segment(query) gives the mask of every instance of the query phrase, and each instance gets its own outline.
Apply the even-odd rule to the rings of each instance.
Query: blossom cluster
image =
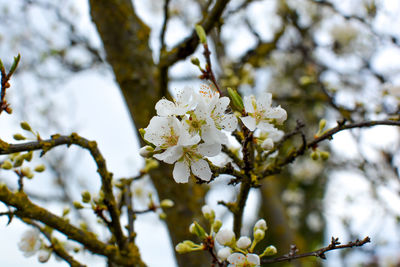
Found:
[[[219,250],[217,255],[219,259],[223,261],[226,260],[230,263],[229,267],[239,267],[246,266],[253,267],[260,265],[260,258],[266,256],[270,256],[276,254],[277,252],[276,248],[272,245],[267,247],[262,254],[258,255],[253,253],[255,247],[257,243],[261,241],[265,236],[265,232],[267,229],[267,225],[264,219],[259,219],[256,223],[253,229],[253,242],[248,236],[241,236],[237,241],[233,231],[228,229],[222,229],[217,233],[215,237],[216,241],[224,247]]]
[[[196,221],[189,227],[189,231],[193,234],[197,235],[202,241],[202,244],[197,244],[189,240],[184,241],[178,244],[175,249],[179,253],[186,253],[196,251],[207,250],[207,251],[215,249],[215,241],[223,247],[216,252],[218,259],[222,262],[226,261],[229,263],[228,267],[253,267],[260,266],[260,258],[273,255],[277,253],[275,246],[269,246],[259,255],[254,253],[255,246],[265,237],[265,233],[267,229],[267,225],[265,220],[261,219],[256,222],[253,229],[253,240],[246,236],[242,236],[238,239],[236,239],[234,232],[229,229],[221,228],[223,224],[220,220],[215,220],[215,211],[206,205],[202,209],[203,216],[207,219],[211,226],[210,232],[208,234]]]
[[[155,108],[158,114],[152,118],[148,126],[144,130],[143,138],[151,145],[141,148],[141,156],[150,156],[170,164],[174,164],[173,175],[174,180],[179,183],[187,183],[191,174],[205,181],[210,181],[212,173],[206,157],[212,157],[221,153],[222,145],[228,145],[228,134],[236,130],[238,125],[238,121],[235,114],[228,112],[230,101],[228,97],[222,96],[210,86],[203,86],[198,92],[188,87],[178,93],[176,98],[172,101],[163,98],[157,102]],[[251,131],[255,131],[255,136],[260,142],[261,147],[266,150],[272,149],[274,143],[282,137],[283,133],[275,128],[274,124],[281,124],[287,117],[285,110],[280,107],[271,107],[271,94],[264,93],[257,99],[253,96],[243,97],[243,112],[244,116],[240,118],[243,124]]]

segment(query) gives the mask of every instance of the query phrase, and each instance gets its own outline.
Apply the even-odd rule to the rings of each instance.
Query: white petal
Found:
[[[145,130],[144,139],[152,143],[157,146],[159,146],[163,145],[165,141],[163,137],[162,137],[169,129],[168,125],[169,121],[168,117],[164,117],[154,116],[150,121],[149,126],[143,130]]]
[[[210,157],[218,155],[221,151],[221,145],[217,143],[218,144],[201,143],[203,144],[198,145],[197,151],[202,155],[204,156],[208,156]]]
[[[227,260],[228,260],[229,263],[236,265],[240,264],[245,262],[246,258],[242,253],[234,253],[230,255]]]
[[[278,124],[282,124],[287,118],[287,113],[284,109],[279,106],[271,109],[270,109],[267,115],[268,118],[271,118],[276,120]]]
[[[162,116],[167,116],[174,115],[174,114],[176,107],[174,103],[166,99],[161,99],[156,103],[155,108],[157,112],[157,115]]]
[[[182,147],[180,146],[174,146],[169,148],[162,153],[158,154],[155,154],[154,157],[159,160],[163,161],[169,164],[171,164],[178,160],[182,157],[183,153]]]
[[[179,161],[175,163],[173,171],[173,176],[174,180],[178,183],[187,183],[189,178],[190,172],[189,166],[184,162],[183,161]]]
[[[202,134],[201,135],[203,140],[207,143],[215,143],[226,144],[228,141],[226,135],[219,130],[213,125],[207,124],[209,125],[204,125],[201,130]]]
[[[251,131],[254,131],[256,127],[256,122],[255,118],[254,118],[250,116],[245,116],[247,117],[242,117],[240,118],[245,126]]]
[[[253,104],[252,104],[254,96],[252,95],[250,96],[246,96],[243,98],[243,102],[244,106],[246,112],[250,113],[254,113],[255,111]]]
[[[235,115],[231,114],[224,114],[220,121],[220,125],[222,126],[223,130],[230,132],[236,130],[237,126],[237,119]]]
[[[230,102],[230,99],[227,97],[220,97],[214,109],[214,114],[224,114]]]
[[[203,160],[204,159],[200,159],[196,161],[191,163],[191,169],[193,174],[202,180],[207,181],[208,181],[211,179],[212,173],[208,164],[207,161]]]
[[[266,138],[268,139],[265,139],[261,145],[261,147],[265,150],[271,150],[274,146],[273,140],[270,138]]]
[[[200,142],[201,139],[199,135],[197,134],[193,136],[192,137],[186,129],[185,130],[181,132],[181,136],[179,137],[178,144],[182,146],[191,146],[196,144]]]
[[[260,94],[257,100],[257,109],[260,110],[266,110],[270,109],[272,102],[272,94],[264,92],[261,94]]]

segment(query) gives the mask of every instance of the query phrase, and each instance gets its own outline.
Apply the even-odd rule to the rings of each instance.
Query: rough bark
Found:
[[[90,0],[91,16],[103,42],[107,61],[111,66],[128,107],[132,118],[137,129],[146,127],[154,113],[155,103],[163,96],[159,86],[157,69],[152,58],[152,52],[149,47],[148,42],[150,30],[135,13],[131,0]],[[181,241],[191,238],[187,230],[194,218],[199,217],[202,206],[204,202],[205,187],[195,187],[191,184],[178,185],[174,183],[171,176],[172,172],[170,165],[161,164],[160,168],[152,173],[152,180],[157,190],[160,199],[171,198],[177,205],[170,211],[166,220],[172,242],[174,246]],[[209,261],[205,254],[195,256],[189,255],[177,255],[178,266],[209,266]]]

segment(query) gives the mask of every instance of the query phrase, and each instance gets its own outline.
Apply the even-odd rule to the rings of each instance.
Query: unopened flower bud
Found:
[[[319,154],[317,153],[319,152],[313,151],[310,156],[311,156],[312,160],[314,160],[314,161],[319,159]]]
[[[29,151],[29,152],[23,155],[24,160],[25,160],[29,162],[32,160],[33,156],[33,151]]]
[[[197,235],[200,239],[204,239],[206,236],[207,235],[204,229],[195,221],[190,225],[189,230],[189,232],[195,235]]]
[[[236,243],[236,246],[241,249],[247,249],[251,244],[251,240],[250,238],[246,236],[241,236],[243,237],[240,237]]]
[[[87,203],[89,203],[91,199],[91,195],[88,191],[84,191],[81,193],[82,201],[82,202]]]
[[[62,217],[63,217],[69,214],[70,210],[70,208],[66,207],[68,208],[64,208],[63,211]]]
[[[204,205],[202,208],[202,212],[204,217],[209,221],[212,223],[213,222],[215,218],[215,214],[214,210],[207,205]]]
[[[196,25],[195,28],[197,34],[200,40],[200,41],[202,44],[206,44],[207,42],[206,34],[203,27],[200,25]]]
[[[0,167],[3,169],[7,170],[12,169],[13,165],[12,164],[9,160],[5,160],[1,165]]]
[[[154,152],[154,148],[148,145],[145,146],[141,148],[140,148],[139,152],[140,156],[145,157],[145,158],[148,157],[152,156],[153,152]]]
[[[30,168],[28,167],[25,167],[21,168],[21,174],[29,179],[32,179],[34,175]]]
[[[216,239],[218,243],[224,246],[232,246],[234,245],[236,240],[235,235],[233,231],[228,229],[221,229],[216,235]]]
[[[158,219],[165,220],[167,217],[166,213],[162,212],[160,213],[159,213],[158,217],[160,218]]]
[[[160,206],[163,208],[172,208],[174,206],[174,202],[172,200],[168,199],[165,199],[160,202]]]
[[[40,250],[38,253],[38,258],[39,262],[44,263],[45,263],[50,259],[51,253],[49,250]]]
[[[267,256],[271,256],[277,254],[277,250],[275,246],[271,245],[272,246],[268,246],[263,253],[263,255]]]
[[[218,258],[222,261],[224,261],[230,256],[232,252],[230,248],[228,247],[224,247],[220,249],[217,254]]]
[[[254,241],[257,242],[261,241],[265,236],[265,231],[261,229],[256,229],[258,230],[254,231]]]
[[[220,229],[222,226],[222,221],[220,220],[215,220],[213,224],[212,225],[212,229],[214,233],[217,233]]]
[[[189,252],[193,251],[193,247],[194,248],[198,246],[193,242],[189,240],[186,240],[178,244],[175,248],[176,251],[180,254],[188,253]]]
[[[198,58],[196,57],[192,57],[191,59],[191,63],[196,66],[200,66],[200,62]]]
[[[21,140],[25,140],[26,138],[26,137],[19,133],[16,134],[15,135],[14,133],[13,138],[18,141]]]
[[[84,207],[80,202],[76,201],[74,201],[73,204],[76,209],[83,209]]]
[[[265,139],[261,145],[261,147],[265,150],[271,150],[274,146],[273,140],[270,138],[266,138],[268,139]]]
[[[31,126],[25,121],[23,122],[21,122],[20,125],[22,129],[28,131],[32,131]]]
[[[258,229],[260,229],[266,231],[268,229],[266,221],[263,219],[261,219],[256,222],[254,227],[254,231]]]
[[[321,119],[319,123],[319,131],[322,132],[322,131],[325,127],[327,122],[325,119]]]
[[[320,151],[320,155],[322,160],[326,160],[329,159],[330,155],[330,153],[326,151]]]
[[[36,172],[41,172],[45,171],[45,166],[42,164],[38,165],[37,165],[34,170]]]

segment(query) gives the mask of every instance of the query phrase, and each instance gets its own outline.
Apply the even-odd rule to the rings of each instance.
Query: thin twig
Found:
[[[283,256],[271,259],[262,259],[261,262],[263,264],[270,263],[274,263],[287,261],[289,262],[296,259],[314,256],[322,259],[326,259],[326,257],[325,253],[333,250],[340,249],[358,247],[362,246],[367,243],[371,242],[370,238],[368,236],[361,240],[361,241],[357,239],[356,241],[352,242],[350,242],[344,245],[340,245],[340,243],[337,238],[332,237],[331,242],[328,246],[315,251],[310,252],[301,254],[296,254],[297,250],[296,246],[292,246],[289,253]]]

